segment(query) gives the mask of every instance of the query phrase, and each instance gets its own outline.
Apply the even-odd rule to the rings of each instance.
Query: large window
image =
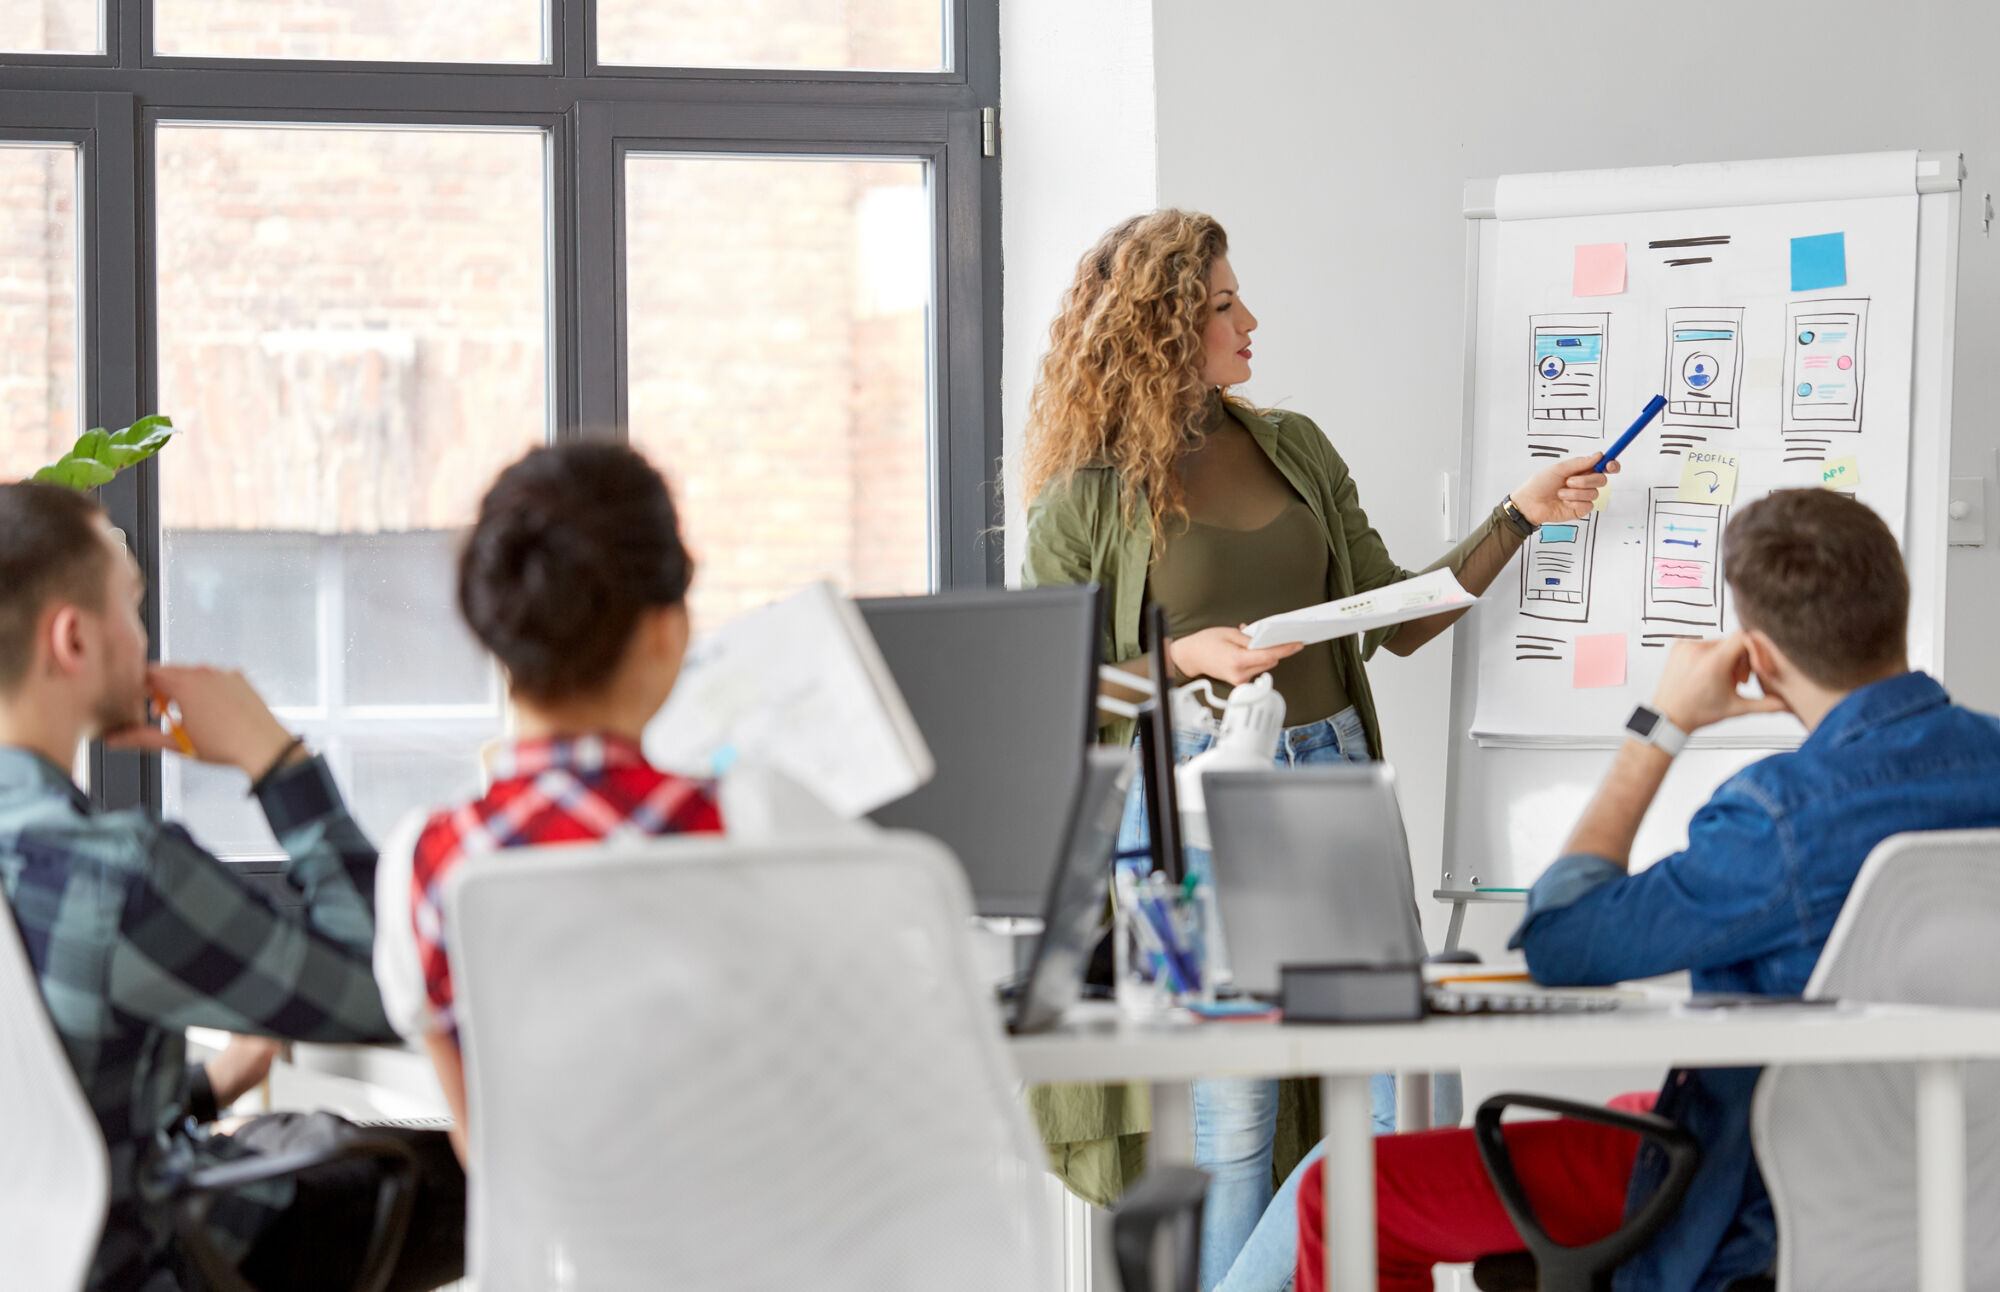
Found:
[[[0,479],[21,476],[56,456],[80,428],[166,411],[184,432],[162,456],[103,491],[151,579],[151,622],[162,658],[242,668],[287,723],[327,754],[365,827],[379,837],[404,813],[475,789],[481,748],[505,733],[504,682],[454,613],[456,547],[492,475],[532,445],[579,436],[626,436],[669,476],[699,565],[692,604],[698,631],[821,577],[857,593],[901,593],[998,579],[990,484],[996,461],[997,206],[980,121],[997,92],[996,0],[437,0],[0,0]],[[107,755],[93,766],[93,790],[108,803],[156,802],[230,856],[268,855],[274,845],[235,773]]]
[[[717,622],[818,577],[874,595],[925,591],[932,585],[929,501],[931,252],[927,166],[911,161],[694,156],[632,152],[625,157],[630,435],[674,480],[700,572],[692,596],[697,621]]]
[[[0,479],[22,477],[57,458],[80,430],[79,296],[82,265],[78,255],[79,148],[74,145],[0,141],[0,269]]]

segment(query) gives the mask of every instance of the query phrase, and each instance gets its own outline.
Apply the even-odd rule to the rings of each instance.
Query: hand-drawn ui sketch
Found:
[[[1530,660],[1561,661],[1567,659],[1568,639],[1538,634],[1517,633],[1515,639],[1515,658],[1517,662]]]
[[[1530,437],[1554,436],[1597,439],[1602,437],[1604,372],[1608,334],[1609,312],[1597,313],[1535,315],[1530,318],[1533,366],[1530,408]]]
[[[1544,524],[1528,540],[1522,559],[1521,613],[1528,617],[1568,622],[1586,622],[1589,616],[1597,515],[1581,520]]]
[[[1782,423],[1783,432],[1859,432],[1862,426],[1868,299],[1794,301],[1786,307],[1789,336],[1785,351],[1785,395]]]
[[[1666,368],[1662,388],[1668,400],[1663,420],[1661,453],[1671,455],[1706,440],[1705,433],[1677,433],[1663,428],[1699,428],[1700,432],[1735,429],[1739,427],[1743,307],[1680,307],[1667,310]]]
[[[1719,633],[1723,623],[1724,586],[1721,571],[1721,548],[1728,506],[1678,501],[1676,486],[1649,489],[1643,593],[1642,620],[1647,624],[1687,625]],[[1661,645],[1676,637],[1701,635],[1663,630],[1643,633],[1642,645]]]
[[[1652,250],[1666,250],[1672,252],[1694,249],[1728,246],[1732,240],[1730,235],[1706,235],[1648,241],[1647,247]],[[1713,255],[1671,255],[1662,262],[1667,267],[1680,267],[1713,263]]]

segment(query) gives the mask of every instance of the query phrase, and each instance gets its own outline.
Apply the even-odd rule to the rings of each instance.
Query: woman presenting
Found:
[[[1229,389],[1249,379],[1255,317],[1240,298],[1222,226],[1206,215],[1166,209],[1120,223],[1083,257],[1054,324],[1031,405],[1021,488],[1029,500],[1025,585],[1098,582],[1105,598],[1104,659],[1142,671],[1140,624],[1147,603],[1162,605],[1169,627],[1168,657],[1178,680],[1212,678],[1219,692],[1268,672],[1287,706],[1278,764],[1381,758],[1382,742],[1364,665],[1378,646],[1405,656],[1447,629],[1459,611],[1331,642],[1252,649],[1241,624],[1413,577],[1393,561],[1360,505],[1357,487],[1339,453],[1309,418],[1289,411],[1260,412]],[[1198,1082],[1194,1089],[1195,1161],[1212,1175],[1205,1213],[1200,1286],[1218,1283],[1270,1200],[1279,1082],[1233,1079]],[[1056,1086],[1036,1090],[1033,1103],[1059,1172],[1082,1196],[1109,1206],[1135,1171],[1146,1117],[1136,1092],[1116,1087]],[[1469,593],[1483,593],[1540,523],[1587,517],[1606,475],[1591,472],[1594,455],[1552,464],[1520,485],[1431,569],[1450,568]],[[1393,1083],[1377,1077],[1377,1129],[1393,1130]],[[1309,1127],[1296,1126],[1285,1158],[1310,1146]],[[1107,724],[1106,740],[1130,740],[1130,722]],[[1177,742],[1182,759],[1205,747],[1207,736]],[[1205,867],[1205,854],[1190,852],[1190,867]]]

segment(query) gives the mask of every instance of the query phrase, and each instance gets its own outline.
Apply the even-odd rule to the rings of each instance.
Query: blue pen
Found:
[[[1140,898],[1140,909],[1145,915],[1159,943],[1174,989],[1178,992],[1199,990],[1199,981],[1185,952],[1180,948],[1171,917],[1155,898],[1149,895]]]
[[[1638,417],[1591,469],[1591,473],[1602,471],[1605,466],[1616,459],[1620,454],[1662,410],[1668,402],[1663,395],[1655,395],[1646,405]]]

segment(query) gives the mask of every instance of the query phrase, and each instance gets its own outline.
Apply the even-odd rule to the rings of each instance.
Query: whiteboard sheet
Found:
[[[1488,745],[1609,747],[1632,706],[1651,695],[1672,641],[1721,635],[1738,627],[1721,575],[1720,537],[1733,510],[1776,488],[1821,486],[1823,473],[1848,481],[1900,536],[1906,533],[1919,198],[1906,196],[1497,221],[1492,266],[1480,292],[1470,497],[1498,497],[1553,459],[1602,452],[1655,393],[1668,396],[1668,409],[1624,454],[1604,509],[1573,525],[1548,526],[1535,537],[1463,631],[1479,634],[1473,736]],[[1793,292],[1792,238],[1844,234],[1845,282]],[[1618,242],[1627,248],[1623,294],[1574,297],[1576,248]],[[1744,749],[1796,745],[1800,728],[1787,714],[1740,719],[1697,736],[1697,742]],[[1690,453],[1734,458],[1736,488],[1727,501],[1693,502],[1679,488]],[[1607,685],[1600,639],[1578,672],[1577,638],[1625,637],[1623,683]],[[1717,470],[1700,487],[1727,487]]]

